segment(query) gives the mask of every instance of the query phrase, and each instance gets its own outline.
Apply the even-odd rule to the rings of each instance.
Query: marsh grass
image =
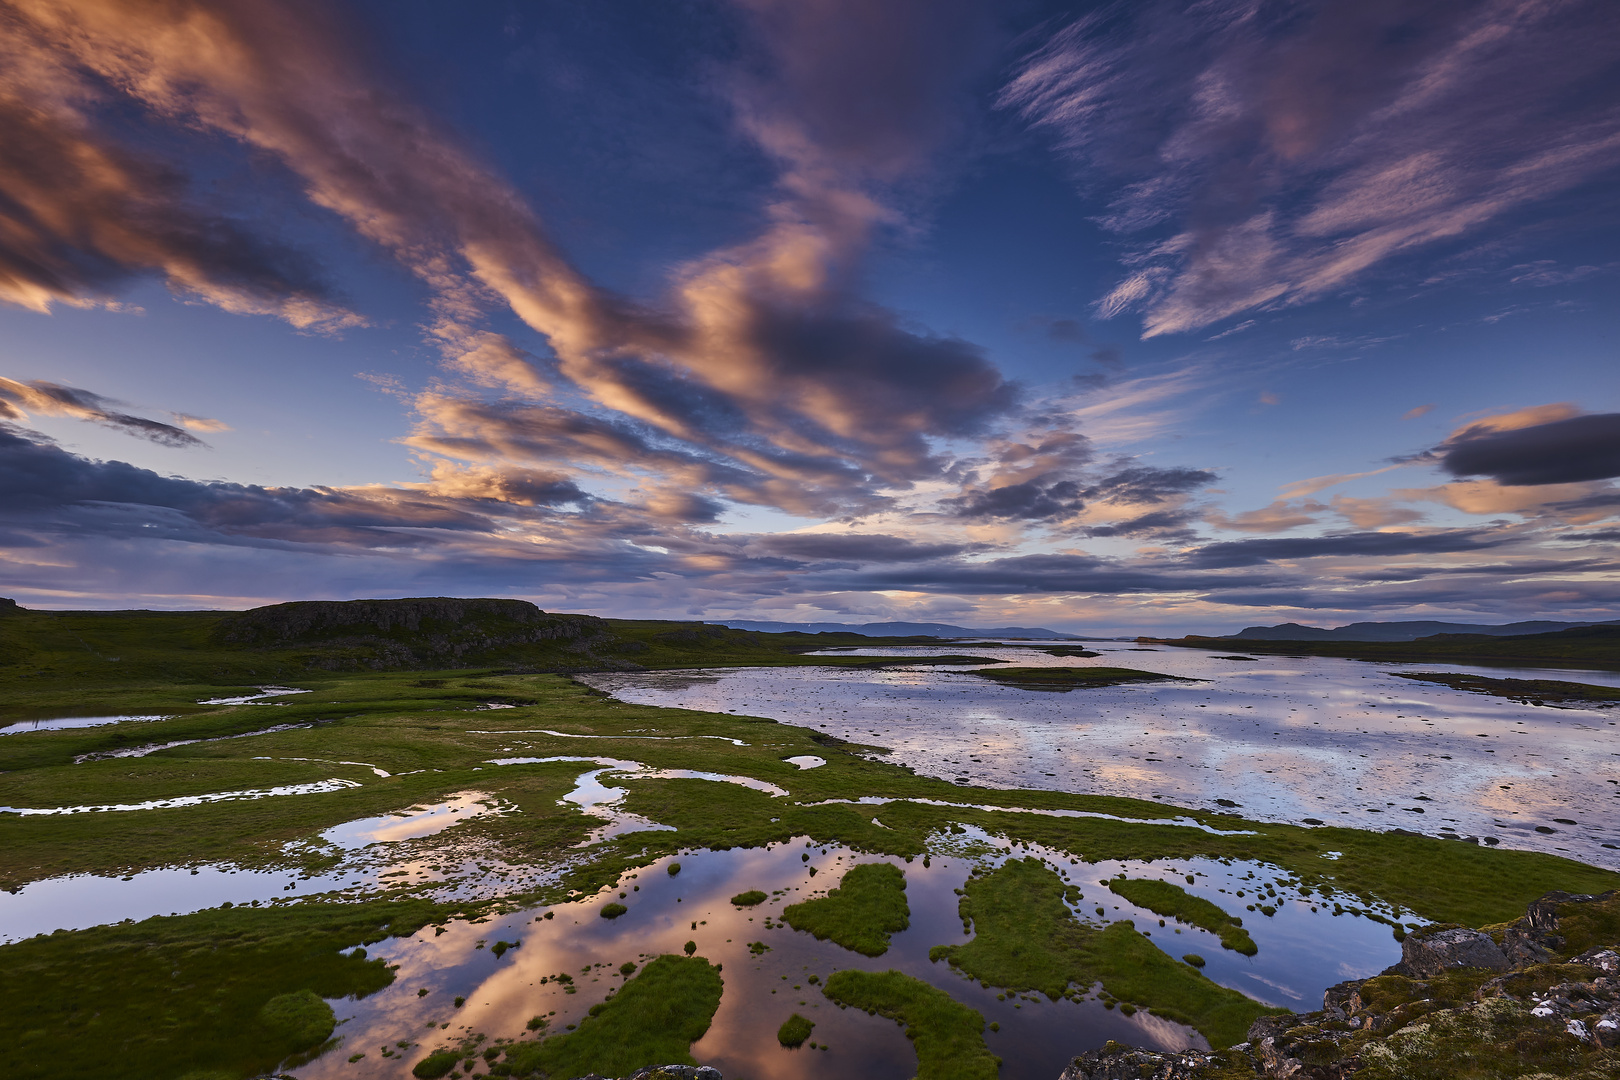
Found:
[[[157,810],[26,817],[0,813],[0,888],[67,873],[122,875],[148,868],[216,863],[317,872],[337,865],[339,853],[313,845],[322,829],[478,790],[503,801],[513,812],[476,818],[395,849],[416,861],[457,860],[470,850],[517,865],[553,865],[601,821],[560,800],[588,764],[489,765],[493,757],[591,754],[634,759],[655,768],[710,771],[762,779],[790,791],[786,799],[707,779],[603,779],[627,788],[623,807],[680,830],[627,834],[598,843],[553,883],[447,908],[410,898],[409,888],[343,905],[307,901],[67,932],[0,947],[0,1035],[14,1051],[10,1076],[96,1075],[110,1058],[130,1080],[168,1080],[191,1071],[252,1075],[300,1051],[257,1019],[270,998],[306,990],[327,998],[372,992],[392,978],[378,961],[339,956],[336,951],[458,914],[474,917],[596,893],[626,873],[690,851],[776,844],[800,837],[873,855],[921,857],[955,823],[1092,861],[1202,857],[1274,866],[1347,904],[1386,900],[1432,920],[1476,926],[1513,919],[1549,889],[1593,894],[1620,886],[1620,875],[1550,855],[1408,836],[1263,823],[1137,799],[962,787],[872,759],[864,748],[759,718],[619,703],[564,676],[491,667],[435,671],[338,671],[280,663],[271,653],[213,648],[206,638],[216,614],[89,613],[67,617],[27,613],[0,618],[0,690],[9,706],[48,714],[184,713],[172,720],[0,737],[0,786],[21,805],[56,806],[126,802],[335,776],[361,783],[343,791]],[[1122,998],[1181,1012],[1226,1031],[1202,984],[1130,928],[1091,932],[1088,950],[1064,954]],[[615,634],[649,642],[638,663],[671,666],[813,662],[676,624],[612,625]],[[1006,961],[1009,980],[1033,987],[1028,956],[998,958],[998,934],[1010,941],[1054,940],[1062,920],[1038,915],[1047,884],[1032,883],[1027,909],[1012,891],[1002,935],[983,893],[976,962]],[[224,738],[291,722],[311,727],[164,749],[149,756],[74,765],[75,756],[186,738]],[[276,705],[198,707],[196,700],[274,682],[313,690]],[[986,804],[1000,811],[896,801],[877,807],[835,802],[866,796]],[[1079,810],[1137,820],[1045,817],[1032,809]],[[826,766],[802,772],[781,759],[811,752]],[[1182,814],[1235,835],[1219,835],[1169,821]],[[494,712],[471,711],[489,700],[524,704]],[[604,738],[546,736],[539,729]],[[1133,974],[1120,956],[1147,965]]]
[[[319,1043],[331,1033],[332,1013],[322,998],[364,997],[394,981],[385,959],[341,954],[339,949],[414,932],[443,912],[423,903],[374,902],[362,905],[306,904],[269,909],[240,907],[34,938],[0,948],[0,1011],[12,1055],[4,1072],[17,1080],[106,1074],[112,1061],[121,1080],[169,1080],[188,1071],[221,1071],[236,1077],[264,1073],[289,1056]]]
[[[1120,879],[1111,879],[1107,884],[1110,890],[1135,904],[1165,917],[1172,917],[1218,935],[1223,947],[1248,956],[1256,955],[1259,949],[1242,925],[1240,918],[1231,915],[1210,901],[1191,895],[1177,885],[1156,879]]]
[[[539,1072],[552,1077],[576,1077],[593,1073],[610,1076],[626,1076],[640,1067],[657,1064],[696,1064],[689,1049],[708,1029],[720,1001],[723,983],[719,970],[702,957],[663,955],[649,962],[612,997],[581,1020],[577,1030],[535,1043],[522,1043],[507,1050],[506,1061],[514,1075],[523,1076]]]
[[[1239,993],[1215,984],[1193,967],[1168,957],[1128,922],[1117,922],[1099,930],[1077,921],[1063,900],[1071,887],[1039,859],[1008,860],[998,869],[969,879],[958,907],[963,920],[972,924],[975,937],[964,945],[934,947],[930,959],[945,959],[968,976],[1015,991],[1037,990],[1054,1000],[1074,990],[1082,993],[1098,980],[1111,996],[1199,1030],[1216,1049],[1242,1041],[1252,1021],[1270,1010]]]
[[[824,896],[785,907],[781,918],[795,929],[810,933],[819,940],[830,939],[845,948],[874,958],[887,951],[891,934],[908,928],[910,914],[905,892],[905,877],[901,869],[887,862],[859,864],[845,873],[839,885]]]
[[[980,1013],[954,1000],[945,992],[895,970],[879,973],[844,969],[827,977],[824,994],[838,1005],[862,1009],[894,1019],[905,1027],[906,1036],[912,1043],[918,1059],[917,1080],[996,1080],[1001,1060],[990,1052],[984,1040],[984,1019]]]
[[[1620,688],[1559,680],[1500,679],[1467,674],[1424,672],[1390,672],[1396,677],[1444,685],[1453,689],[1500,697],[1524,703],[1565,702],[1597,703],[1620,702]]]

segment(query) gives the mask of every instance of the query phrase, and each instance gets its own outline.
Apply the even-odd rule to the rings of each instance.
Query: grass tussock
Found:
[[[819,940],[830,939],[847,949],[869,956],[878,956],[887,951],[891,934],[908,928],[910,912],[905,893],[905,879],[902,869],[886,862],[857,865],[845,873],[839,886],[823,897],[788,906],[783,911],[783,920],[795,929],[810,933]]]
[[[552,1078],[590,1075],[625,1076],[644,1066],[658,1064],[696,1064],[688,1048],[707,1031],[720,1001],[723,983],[719,970],[702,957],[663,955],[647,963],[615,996],[594,1008],[575,1031],[555,1036],[538,1043],[521,1043],[505,1052],[512,1075],[523,1076],[539,1073]]]
[[[984,1040],[984,1022],[982,1014],[958,1002],[943,991],[894,970],[881,973],[847,970],[829,975],[823,993],[835,1003],[890,1017],[904,1026],[918,1056],[917,1080],[996,1080],[1001,1060],[990,1052]]]
[[[1121,879],[1109,880],[1108,886],[1110,890],[1137,905],[1164,917],[1188,923],[1215,934],[1220,938],[1223,948],[1235,951],[1247,956],[1257,955],[1258,948],[1242,925],[1241,919],[1226,912],[1216,904],[1188,893],[1177,885],[1156,879]]]
[[[958,908],[965,922],[971,922],[975,937],[964,945],[935,947],[930,957],[946,960],[969,976],[1016,991],[1036,990],[1052,998],[1082,992],[1098,981],[1114,998],[1195,1028],[1217,1049],[1242,1041],[1252,1021],[1271,1010],[1237,992],[1210,981],[1194,967],[1167,956],[1128,922],[1116,922],[1100,930],[1077,921],[1064,902],[1067,887],[1054,871],[1035,858],[1012,860],[990,873],[969,878]]]

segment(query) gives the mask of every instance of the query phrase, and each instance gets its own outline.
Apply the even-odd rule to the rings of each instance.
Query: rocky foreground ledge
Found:
[[[1401,962],[1372,978],[1341,983],[1326,990],[1321,1012],[1261,1017],[1249,1030],[1247,1042],[1223,1051],[1165,1053],[1139,1050],[1113,1042],[1075,1058],[1058,1080],[1348,1080],[1446,1080],[1475,1077],[1532,1080],[1620,1080],[1620,892],[1597,895],[1546,894],[1517,921],[1478,930],[1453,926],[1430,926],[1405,938]]]

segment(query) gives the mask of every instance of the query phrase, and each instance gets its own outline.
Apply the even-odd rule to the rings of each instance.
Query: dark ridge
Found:
[[[1404,642],[1418,640],[1440,634],[1498,637],[1536,635],[1598,625],[1620,626],[1620,622],[1599,620],[1571,621],[1538,620],[1496,625],[1488,625],[1427,621],[1363,622],[1327,629],[1295,623],[1248,627],[1233,635],[1221,635],[1221,640],[1248,639],[1280,641]]]
[[[291,602],[253,609],[222,618],[212,633],[215,643],[260,648],[319,647],[322,652],[321,667],[440,668],[507,660],[519,662],[533,657],[537,648],[549,652],[559,647],[576,651],[613,637],[605,622],[593,616],[548,614],[527,601],[509,599],[436,597],[387,600],[323,601]]]

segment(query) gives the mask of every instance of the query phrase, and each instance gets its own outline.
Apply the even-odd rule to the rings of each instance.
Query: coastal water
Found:
[[[747,668],[584,676],[584,681],[625,701],[770,717],[890,751],[884,759],[911,766],[920,774],[989,787],[1046,789],[1152,799],[1268,820],[1333,824],[1491,839],[1504,846],[1545,851],[1616,869],[1620,860],[1620,709],[1536,706],[1399,677],[1395,672],[1436,671],[1620,685],[1620,673],[1369,663],[1332,658],[1258,656],[1100,643],[1098,658],[1052,657],[1036,649],[978,644],[916,649],[841,650],[842,655],[921,655],[968,653],[1024,666],[1113,666],[1197,679],[1052,692],[1004,686],[957,668]]]

